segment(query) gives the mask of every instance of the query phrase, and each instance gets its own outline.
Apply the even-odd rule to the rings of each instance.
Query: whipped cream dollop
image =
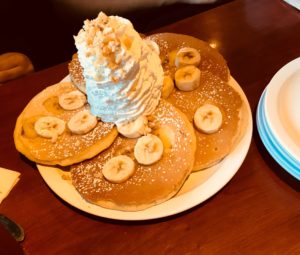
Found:
[[[152,113],[158,104],[161,94],[161,90],[163,82],[163,71],[160,59],[157,53],[135,30],[132,24],[129,20],[116,16],[107,16],[101,11],[97,18],[92,20],[86,20],[83,27],[75,37],[75,42],[78,52],[78,56],[80,63],[83,68],[83,73],[86,83],[86,89],[88,101],[91,107],[91,112],[105,122],[122,123],[132,121],[143,115],[148,115]]]

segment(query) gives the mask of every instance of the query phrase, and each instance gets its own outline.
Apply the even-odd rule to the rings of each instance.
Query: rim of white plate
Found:
[[[292,90],[296,90],[300,92],[300,86],[296,87],[294,83],[295,76],[300,78],[300,58],[297,58],[283,66],[272,78],[266,90],[265,99],[265,113],[268,124],[273,134],[277,140],[284,148],[293,159],[300,162],[300,150],[295,138],[295,132],[299,131],[299,138],[300,136],[300,130],[295,129],[296,122],[300,121],[300,117],[299,120],[292,117],[296,115],[300,116],[300,103],[300,99],[296,100],[296,96],[293,96]],[[292,113],[287,110],[293,106],[293,114],[288,123],[286,123],[286,118]]]

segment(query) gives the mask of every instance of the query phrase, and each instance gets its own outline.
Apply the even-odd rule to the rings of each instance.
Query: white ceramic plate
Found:
[[[270,82],[267,88],[265,98],[265,108],[266,120],[276,139],[292,158],[299,162],[300,162],[300,58],[297,58],[284,66],[277,72]]]
[[[226,185],[239,169],[247,154],[250,144],[252,136],[252,117],[250,107],[246,97],[241,89],[234,79],[231,79],[230,83],[235,89],[239,91],[246,105],[247,118],[247,122],[245,134],[235,149],[223,160],[218,164],[208,169],[193,173],[189,177],[178,194],[168,201],[144,210],[135,212],[127,212],[108,209],[86,202],[71,184],[69,173],[53,167],[38,165],[38,169],[42,177],[50,188],[61,198],[73,206],[81,210],[94,215],[112,219],[125,220],[145,220],[161,218],[179,213],[189,209],[205,201],[216,193]]]
[[[300,178],[299,163],[296,162],[290,158],[288,154],[285,150],[278,142],[274,136],[267,123],[265,117],[265,94],[266,88],[259,101],[258,107],[257,108],[256,121],[259,134],[266,148],[272,156],[283,168],[297,179],[300,180]]]

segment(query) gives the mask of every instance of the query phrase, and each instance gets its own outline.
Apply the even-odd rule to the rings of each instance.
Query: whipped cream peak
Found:
[[[91,106],[92,113],[96,115],[106,122],[110,122],[119,123],[132,121],[142,115],[151,114],[158,104],[160,98],[163,81],[163,71],[159,57],[156,51],[147,42],[142,39],[129,20],[116,16],[107,16],[101,11],[95,20],[86,20],[78,35],[74,37],[80,63],[83,68],[83,73],[86,83],[86,88],[88,100]]]
[[[85,20],[83,28],[75,38],[76,47],[78,47],[79,59],[86,73],[86,77],[97,81],[104,82],[108,80],[113,81],[124,79],[126,74],[141,57],[140,44],[140,40],[134,40],[138,35],[130,21],[121,17],[115,16],[108,17],[101,11],[97,18],[93,20]]]

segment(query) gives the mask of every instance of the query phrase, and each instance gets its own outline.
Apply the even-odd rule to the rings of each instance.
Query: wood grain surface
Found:
[[[49,189],[37,171],[36,166],[21,155],[14,149],[13,132],[17,116],[32,97],[45,87],[61,80],[67,73],[67,63],[62,64],[11,82],[0,87],[0,166],[21,172],[21,179],[9,195],[0,205],[0,212],[14,219],[24,228],[26,235],[25,239],[21,244],[27,255],[78,254],[129,254],[133,255],[154,254],[300,254],[300,184],[274,161],[262,144],[256,130],[255,115],[257,104],[263,90],[277,70],[290,61],[300,56],[300,12],[279,0],[241,1],[232,2],[228,4],[162,28],[154,32],[172,32],[188,34],[209,42],[217,48],[228,62],[233,77],[239,82],[249,101],[254,119],[254,133],[248,155],[238,172],[228,184],[209,200],[187,211],[174,216],[156,220],[138,222],[116,221],[90,215],[76,209],[59,198]]]

